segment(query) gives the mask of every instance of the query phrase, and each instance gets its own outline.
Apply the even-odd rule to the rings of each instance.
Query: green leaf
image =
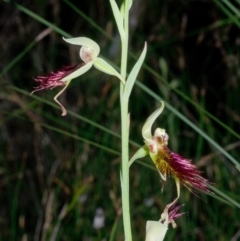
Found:
[[[125,7],[125,3],[123,2],[120,8],[120,14],[121,12],[123,19],[124,17]]]
[[[131,7],[133,2],[132,0],[125,0],[127,1],[128,9],[129,11]]]
[[[126,15],[125,11],[129,12],[133,2],[132,0],[127,0],[123,1],[123,2],[121,6],[120,10],[123,16],[124,16],[125,13]],[[128,7],[125,7],[126,6]],[[128,13],[127,14],[128,16]]]
[[[140,69],[142,65],[146,55],[147,47],[147,43],[145,42],[144,48],[140,57],[131,71],[127,79],[126,85],[125,87],[123,96],[127,99],[128,99],[130,95],[134,84]]]
[[[148,149],[146,145],[145,145],[140,148],[138,150],[133,156],[130,160],[129,163],[129,168],[135,160],[142,158],[148,155],[149,153]]]
[[[120,35],[123,36],[124,34],[123,22],[123,18],[122,14],[121,14],[119,9],[115,1],[116,0],[110,0],[110,2],[112,9],[115,19]]]
[[[97,57],[94,62],[94,67],[101,71],[110,75],[113,75],[117,77],[121,80],[124,85],[125,83],[125,81],[119,73],[108,63],[103,59],[98,57]]]

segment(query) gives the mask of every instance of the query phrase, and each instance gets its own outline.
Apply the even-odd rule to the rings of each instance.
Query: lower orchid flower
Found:
[[[31,94],[37,91],[45,89],[52,89],[56,87],[63,86],[63,88],[53,99],[59,104],[62,109],[62,115],[66,115],[67,113],[66,109],[63,106],[57,99],[67,87],[70,84],[71,80],[80,76],[89,70],[93,66],[103,72],[118,77],[125,85],[125,82],[121,75],[109,64],[103,59],[98,56],[100,52],[100,48],[98,44],[92,40],[88,38],[84,37],[73,38],[67,39],[63,38],[63,40],[69,43],[74,45],[78,45],[82,46],[80,49],[80,57],[83,62],[72,66],[66,66],[55,72],[52,72],[44,76],[38,76],[34,79],[38,85],[35,89]]]
[[[209,181],[201,176],[201,171],[197,170],[196,166],[188,159],[183,157],[180,155],[171,151],[168,147],[168,143],[169,137],[165,130],[160,128],[156,129],[153,136],[151,131],[152,125],[158,116],[160,115],[164,108],[164,104],[163,101],[161,107],[148,117],[142,129],[142,135],[144,139],[145,145],[137,151],[130,161],[129,166],[137,159],[149,155],[154,163],[162,179],[166,181],[167,177],[174,177],[177,189],[177,196],[175,200],[171,203],[166,206],[169,208],[177,201],[180,196],[180,184],[181,184],[193,192],[191,188],[196,189],[207,193],[211,193],[207,185]]]

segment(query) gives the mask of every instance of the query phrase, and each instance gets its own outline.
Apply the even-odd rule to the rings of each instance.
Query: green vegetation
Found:
[[[1,89],[0,136],[0,183],[1,189],[0,204],[0,240],[43,241],[88,240],[123,240],[123,230],[121,210],[121,195],[119,173],[121,150],[121,134],[119,91],[119,82],[116,77],[104,74],[93,68],[85,74],[72,81],[60,99],[68,111],[68,115],[62,118],[60,107],[52,100],[59,90],[43,91],[31,94],[34,84],[33,77],[57,70],[63,66],[79,63],[78,47],[70,46],[63,41],[62,37],[83,36],[91,38],[101,46],[100,56],[107,56],[118,69],[120,65],[120,41],[109,1],[104,0],[80,2],[82,1],[23,1],[19,4],[9,0],[5,0],[0,3],[2,11],[0,18],[1,33],[0,40],[1,45],[0,78]],[[181,186],[181,195],[179,203],[186,205],[180,210],[187,213],[176,221],[178,228],[169,230],[165,240],[216,240],[221,241],[238,239],[240,227],[240,127],[239,94],[240,90],[239,55],[239,37],[240,19],[239,0],[189,1],[151,1],[135,0],[130,17],[129,65],[127,71],[129,72],[140,55],[145,41],[148,43],[147,55],[132,92],[129,110],[131,115],[130,136],[130,157],[143,143],[141,132],[144,121],[159,105],[159,100],[164,100],[166,108],[156,122],[158,127],[165,128],[169,135],[169,147],[174,151],[192,160],[212,184],[213,195],[193,194]],[[130,192],[132,229],[134,240],[144,240],[146,220],[157,220],[164,207],[176,197],[176,189],[173,179],[163,184],[149,156],[133,163],[130,172]],[[104,227],[97,228],[93,225],[97,213],[105,218]]]

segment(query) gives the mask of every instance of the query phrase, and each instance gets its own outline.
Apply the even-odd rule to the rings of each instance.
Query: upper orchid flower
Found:
[[[164,107],[163,101],[160,108],[156,110],[153,114],[149,116],[144,125],[142,129],[142,134],[146,145],[144,150],[149,154],[159,172],[162,179],[166,180],[167,176],[172,176],[175,180],[177,187],[177,198],[171,203],[167,207],[169,208],[176,202],[180,195],[180,183],[189,189],[194,188],[206,192],[210,192],[207,186],[208,181],[200,175],[202,173],[196,169],[196,166],[191,163],[191,161],[173,152],[168,148],[168,143],[169,137],[164,129],[157,128],[152,136],[151,132],[152,124],[161,113]]]
[[[80,57],[83,62],[72,66],[67,66],[62,68],[56,72],[52,72],[44,76],[38,76],[34,79],[38,84],[38,85],[33,92],[45,89],[52,89],[59,86],[65,86],[53,99],[61,106],[62,110],[62,115],[66,115],[66,109],[62,105],[57,99],[62,92],[67,88],[72,79],[78,77],[86,72],[93,66],[101,71],[111,75],[117,76],[124,84],[125,82],[121,75],[110,65],[103,59],[98,56],[100,52],[100,48],[98,44],[92,40],[88,38],[84,37],[73,38],[67,39],[63,38],[63,40],[69,43],[74,45],[78,45],[82,46],[79,53]]]

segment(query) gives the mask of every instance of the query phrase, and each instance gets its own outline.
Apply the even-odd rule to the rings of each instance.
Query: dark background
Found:
[[[0,202],[0,240],[42,240],[109,240],[111,234],[112,240],[123,240],[123,231],[121,215],[121,197],[119,179],[120,153],[120,138],[114,134],[120,134],[119,83],[116,78],[104,74],[93,68],[81,77],[73,80],[68,88],[59,99],[69,111],[67,117],[61,117],[61,111],[52,99],[58,90],[43,91],[30,94],[35,84],[33,78],[58,69],[65,65],[79,63],[78,47],[68,45],[62,40],[62,36],[69,37],[87,36],[97,42],[101,48],[101,55],[119,67],[120,61],[120,42],[110,5],[108,0],[72,1],[63,0],[41,1],[7,1],[0,1],[0,42],[1,46],[0,57],[0,111],[0,185],[1,189]],[[238,240],[240,227],[239,169],[224,154],[225,149],[234,160],[239,160],[240,143],[239,126],[240,120],[239,101],[240,71],[239,67],[240,23],[239,1],[201,1],[155,0],[149,1],[135,0],[130,15],[129,72],[142,50],[145,40],[148,44],[148,50],[144,65],[138,76],[138,82],[132,93],[129,107],[131,115],[130,139],[142,146],[141,128],[145,120],[158,106],[159,97],[170,104],[172,108],[167,107],[155,125],[165,129],[170,136],[169,148],[192,160],[216,188],[214,197],[203,194],[194,195],[182,186],[180,203],[185,205],[181,210],[187,213],[176,221],[178,225],[177,229],[169,228],[166,240]],[[157,220],[165,205],[176,196],[175,183],[170,179],[164,186],[164,191],[160,192],[163,184],[151,162],[150,158],[146,157],[131,167],[131,209],[134,240],[144,240],[146,220]],[[102,227],[96,228],[93,224],[97,215],[103,216],[105,221]],[[137,148],[134,143],[130,145],[131,156]],[[98,128],[94,123],[98,124],[111,132]],[[190,121],[196,128],[192,128],[186,120]],[[200,131],[207,133],[207,139]],[[155,93],[157,98],[150,94]]]

